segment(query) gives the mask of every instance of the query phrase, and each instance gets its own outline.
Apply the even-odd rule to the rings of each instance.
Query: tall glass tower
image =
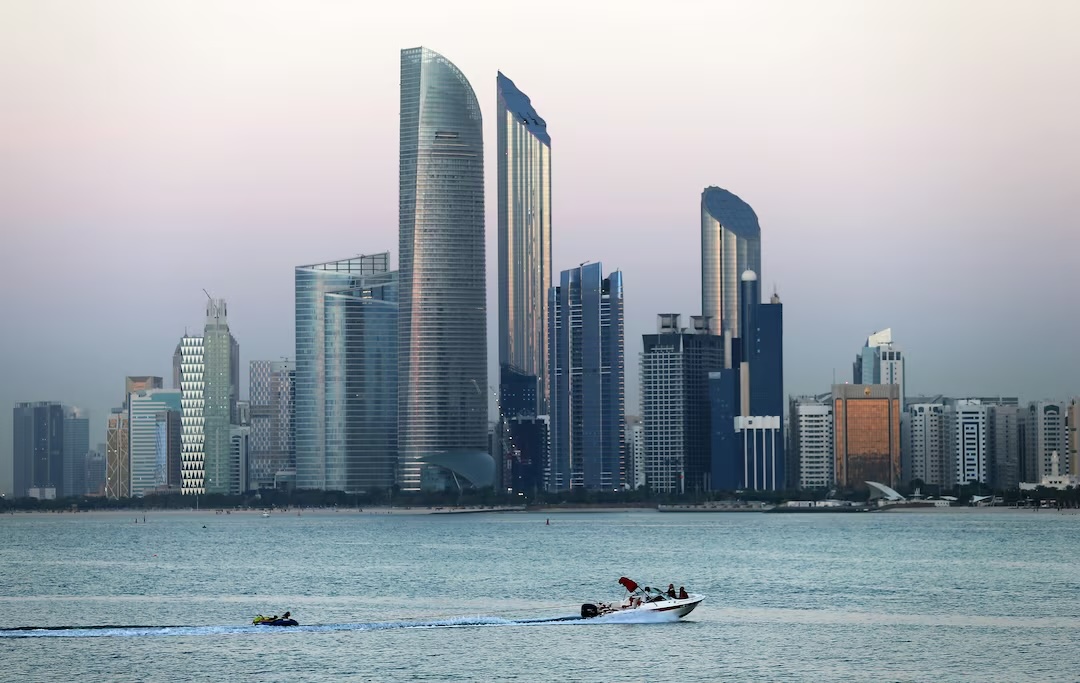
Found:
[[[398,327],[398,483],[404,490],[419,490],[426,462],[449,463],[488,455],[487,422],[487,365],[482,117],[473,89],[458,68],[435,51],[420,47],[400,51],[399,259],[400,287]]]
[[[389,271],[389,252],[295,268],[295,334],[296,352],[293,415],[297,488],[348,491],[368,490],[392,486],[397,434],[397,326],[397,273]]]
[[[203,339],[203,436],[204,478],[203,487],[207,493],[241,493],[241,483],[232,476],[233,470],[230,466],[230,428],[235,411],[236,396],[233,379],[238,373],[233,367],[235,341],[228,328],[226,302],[222,299],[211,299],[207,304],[207,315]]]
[[[551,452],[547,486],[549,492],[573,489],[614,490],[622,487],[625,443],[625,410],[624,305],[622,272],[616,271],[603,278],[601,263],[591,263],[561,272],[560,284],[549,289],[549,324],[552,340],[549,349],[549,369],[551,392]]]
[[[731,333],[732,337],[742,338],[739,322],[739,303],[740,278],[745,271],[752,270],[761,278],[760,228],[756,214],[750,206],[732,192],[716,187],[708,187],[703,191],[701,199],[701,254],[702,314],[710,318],[710,328],[714,334]]]
[[[531,416],[547,413],[548,396],[546,368],[547,352],[547,296],[551,283],[551,144],[544,120],[537,114],[528,97],[500,72],[497,76],[498,208],[498,234],[500,406],[504,417]]]

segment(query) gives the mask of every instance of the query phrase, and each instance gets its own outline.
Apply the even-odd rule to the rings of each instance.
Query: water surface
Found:
[[[363,681],[405,680],[612,681],[816,680],[861,681],[1078,680],[1080,662],[1080,515],[1051,512],[964,510],[882,514],[564,513],[502,513],[459,515],[358,514],[354,511],[278,514],[150,513],[145,524],[133,513],[34,514],[0,517],[0,659],[9,680],[208,681],[238,680]],[[681,623],[632,614],[585,622],[571,619],[583,601],[619,597],[619,575],[664,586],[672,582],[709,598]],[[296,630],[252,627],[252,615],[289,611],[302,623]]]

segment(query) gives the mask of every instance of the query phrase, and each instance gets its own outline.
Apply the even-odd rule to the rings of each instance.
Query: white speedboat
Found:
[[[631,579],[622,576],[618,582],[628,590],[628,595],[621,602],[605,603],[584,603],[581,608],[581,618],[589,618],[622,612],[631,612],[635,611],[669,613],[680,619],[693,611],[703,600],[704,596],[697,594],[689,594],[681,589],[673,597],[666,592],[648,587],[641,587]]]

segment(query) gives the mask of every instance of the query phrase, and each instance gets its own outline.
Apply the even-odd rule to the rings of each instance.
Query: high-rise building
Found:
[[[742,337],[733,339],[731,331],[725,330],[725,368],[710,375],[711,449],[712,490],[780,490],[797,483],[795,476],[788,477],[782,419],[784,408],[782,351],[783,345],[782,304],[774,292],[769,304],[761,304],[757,273],[747,270],[740,276],[739,317]]]
[[[178,346],[181,372],[180,387],[182,392],[181,439],[182,444],[181,457],[181,492],[186,495],[194,495],[205,493],[204,479],[205,475],[204,462],[205,450],[204,427],[205,387],[204,340],[202,336],[191,336],[185,335]]]
[[[550,423],[547,415],[534,417],[517,416],[505,420],[505,427],[508,433],[503,461],[504,486],[516,492],[532,495],[545,488],[545,473],[550,457]]]
[[[500,72],[497,76],[498,272],[500,407],[505,418],[546,414],[548,398],[546,365],[548,337],[546,329],[548,297],[552,274],[551,257],[551,142],[544,120],[537,114],[528,97]]]
[[[203,487],[207,493],[233,493],[239,490],[241,484],[233,479],[234,469],[231,464],[230,428],[236,418],[237,386],[238,371],[234,367],[234,360],[238,355],[238,346],[230,332],[227,317],[227,307],[224,299],[210,299],[207,304],[207,313],[203,339],[203,462],[204,476]]]
[[[167,490],[171,484],[176,485],[175,476],[170,483],[170,464],[180,463],[182,440],[181,430],[182,390],[172,389],[151,389],[133,392],[128,398],[128,426],[129,474],[130,478],[129,493],[130,497],[140,497],[148,494]]]
[[[398,309],[399,285],[397,271],[364,278],[352,288],[326,293],[324,302],[326,338],[332,342],[326,346],[326,409],[328,437],[326,442],[325,489],[351,492],[368,492],[385,489],[395,483],[398,430],[397,395],[398,383]]]
[[[295,370],[295,363],[291,361],[254,360],[250,362],[249,390],[251,417],[251,434],[248,466],[249,478],[247,487],[250,491],[262,488],[274,488],[277,474],[295,466],[295,446],[293,426],[293,405]]]
[[[89,420],[84,411],[75,407],[65,407],[64,413],[63,458],[63,496],[81,496],[87,494],[86,483],[86,459],[90,450],[89,441]]]
[[[1024,426],[1028,412],[1016,402],[991,405],[991,412],[988,447],[990,452],[991,484],[996,489],[1016,489],[1023,479],[1022,475],[1021,458],[1024,450],[1023,446]]]
[[[425,47],[401,50],[400,101],[399,230],[400,293],[398,315],[398,483],[404,490],[420,490],[424,471],[434,465],[461,474],[479,487],[494,484],[494,460],[488,452],[488,402],[486,318],[483,155],[481,112],[473,90],[460,70],[445,57]]]
[[[105,496],[112,499],[125,498],[130,497],[130,463],[129,440],[129,416],[126,408],[114,408],[107,421],[106,438],[106,449]]]
[[[710,318],[709,326],[712,334],[722,335],[729,332],[732,337],[741,337],[742,330],[739,324],[740,302],[740,278],[748,269],[761,277],[761,243],[758,217],[750,206],[732,192],[716,187],[706,187],[701,196],[701,255],[702,315]]]
[[[692,315],[690,328],[682,328],[679,314],[659,314],[657,318],[657,333],[643,335],[643,351],[640,360],[642,421],[644,443],[645,477],[653,491],[666,493],[710,490],[711,456],[709,393],[709,373],[724,369],[724,338],[709,333],[709,318]]]
[[[951,465],[951,448],[948,444],[946,414],[946,406],[944,402],[910,403],[902,417],[904,428],[902,439],[902,460],[907,465],[902,467],[902,481],[907,482],[917,481],[934,486],[941,486],[947,483],[947,470]]]
[[[397,459],[398,407],[398,272],[389,270],[389,251],[377,254],[296,268],[296,357],[294,415],[296,486],[303,489],[365,491],[393,486]],[[264,457],[265,428],[260,425],[252,438],[256,440],[253,467],[261,485],[268,485],[281,470],[270,471]],[[279,381],[278,420],[285,397]],[[263,416],[268,404],[261,403],[259,420],[274,419]]]
[[[843,384],[833,386],[835,464],[837,484],[845,488],[866,488],[865,482],[872,481],[894,487],[898,485],[900,477],[900,391],[898,385],[865,385]]]
[[[105,451],[105,444],[99,444],[99,450],[91,451],[87,454],[85,474],[86,490],[86,495],[97,496],[105,495],[106,473],[107,469]]]
[[[55,498],[64,494],[64,410],[62,404],[55,402],[24,402],[15,404],[13,412],[13,480],[15,497],[33,497]]]
[[[251,429],[250,425],[231,425],[229,439],[230,449],[230,456],[229,460],[230,478],[234,489],[228,493],[239,494],[246,492],[246,483],[250,477],[248,472]]]
[[[632,491],[647,485],[644,440],[644,429],[640,418],[635,416],[627,416],[626,421],[626,487]]]
[[[1029,404],[1027,417],[1025,423],[1026,434],[1025,455],[1025,481],[1038,484],[1045,477],[1059,477],[1067,474],[1068,462],[1068,433],[1066,421],[1068,408],[1066,402],[1056,401],[1034,401]]]
[[[959,400],[949,406],[946,413],[948,429],[946,484],[950,486],[966,484],[970,482],[989,483],[991,474],[989,440],[989,428],[991,421],[990,406],[982,404],[977,400]]]
[[[828,489],[835,485],[834,436],[833,410],[830,393],[817,396],[792,397],[790,404],[789,421],[793,451],[798,464],[798,489]]]
[[[549,373],[552,451],[547,486],[552,491],[572,489],[613,490],[622,487],[623,472],[625,387],[623,278],[620,270],[603,277],[601,263],[590,263],[561,272],[560,285],[549,291]]]
[[[1069,474],[1074,477],[1080,476],[1080,398],[1075,398],[1070,401],[1067,413],[1068,445],[1069,457]]]
[[[899,386],[902,411],[906,409],[904,367],[905,363],[902,349],[893,342],[891,328],[887,328],[869,336],[853,365],[853,384],[894,384]]]

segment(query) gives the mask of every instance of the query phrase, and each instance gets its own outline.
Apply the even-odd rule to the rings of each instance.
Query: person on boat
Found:
[[[683,586],[680,586],[679,590],[678,599],[684,600],[689,598],[688,594]]]
[[[676,592],[673,583],[669,583],[669,585],[666,593],[668,597],[673,599],[676,598]]]
[[[288,612],[288,611],[283,614],[282,619],[290,619],[291,617],[291,612]]]

